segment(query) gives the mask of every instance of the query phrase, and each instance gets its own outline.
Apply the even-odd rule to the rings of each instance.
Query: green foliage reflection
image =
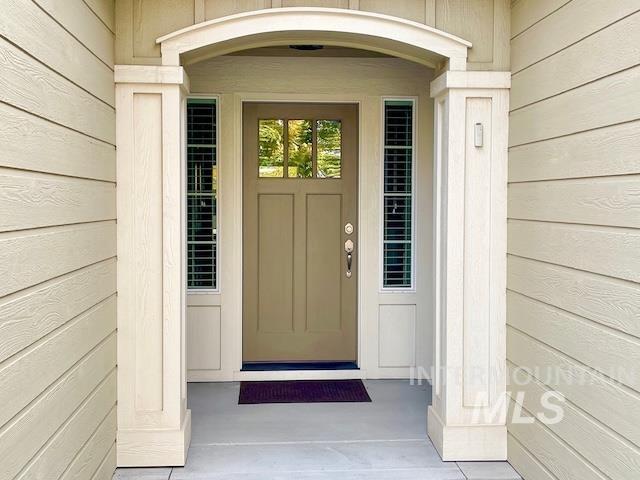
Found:
[[[284,178],[284,120],[273,119],[259,120],[259,144],[258,148],[259,164],[259,176],[263,178]],[[313,149],[313,133],[311,120],[287,120],[288,136],[288,178],[309,178],[313,177],[312,153]],[[341,178],[341,122],[337,120],[316,120],[317,141],[317,178]]]
[[[283,178],[284,153],[284,124],[283,120],[259,120],[259,177],[274,177]]]
[[[334,120],[317,120],[317,146],[318,150],[317,159],[317,176],[325,178],[340,178],[341,174],[341,122]]]
[[[312,134],[312,125],[310,120],[288,120],[288,141],[289,145],[288,172],[289,177],[309,178],[313,176],[312,163],[312,147],[313,143]]]

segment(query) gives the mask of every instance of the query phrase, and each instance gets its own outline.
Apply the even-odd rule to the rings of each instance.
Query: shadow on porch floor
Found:
[[[352,403],[237,405],[239,383],[209,383],[189,384],[189,407],[192,411],[192,441],[187,464],[184,468],[118,469],[113,479],[166,480],[206,479],[211,480],[344,480],[406,480],[413,479],[436,480],[512,480],[520,478],[507,462],[442,462],[426,434],[426,405],[431,393],[428,385],[412,385],[406,380],[365,381],[372,403]]]

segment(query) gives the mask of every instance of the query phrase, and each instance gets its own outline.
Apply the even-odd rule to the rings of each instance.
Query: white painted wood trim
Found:
[[[358,37],[359,45],[366,45],[366,38],[376,38],[397,43],[395,52],[388,52],[401,57],[405,56],[402,45],[435,53],[447,59],[451,70],[466,70],[467,49],[472,46],[470,42],[423,24],[387,15],[356,10],[312,7],[287,8],[265,9],[232,15],[197,24],[160,37],[157,41],[161,46],[163,65],[180,65],[180,56],[185,53],[222,42],[268,34],[276,34],[281,36],[287,33],[305,32],[320,36],[331,34],[344,34]]]
[[[183,466],[186,462],[187,454],[191,438],[191,411],[187,410],[183,422],[179,429],[172,430],[154,429],[125,430],[119,429],[117,433],[117,467],[166,466]]]
[[[436,281],[434,298],[435,346],[435,371],[433,403],[429,408],[428,433],[444,460],[506,460],[506,262],[508,99],[510,74],[506,72],[446,72],[431,83],[431,93],[436,99],[435,126],[435,195],[436,213],[434,221]],[[480,121],[484,131],[484,140],[481,146],[474,146],[474,128]],[[488,201],[490,205],[479,210],[472,207]],[[489,183],[489,199],[479,197],[484,194]],[[485,169],[478,162],[488,162]],[[486,257],[487,261],[480,264],[479,260]]]
[[[184,201],[184,103],[188,79],[182,68],[148,67],[134,66],[118,68],[116,90],[117,116],[117,165],[118,251],[117,276],[120,293],[118,299],[118,430],[117,455],[118,466],[141,466],[184,465],[190,439],[190,413],[186,408],[185,337],[184,321],[186,310],[185,284]]]
[[[189,91],[189,80],[187,75],[182,67],[170,66],[150,66],[128,65],[116,65],[114,68],[114,78],[116,84],[124,84],[128,83],[135,84],[169,84],[180,85]]]
[[[506,425],[447,425],[431,405],[428,409],[428,434],[441,457],[445,461],[490,461],[498,459],[507,460],[507,430]]]
[[[510,89],[511,85],[511,72],[473,71],[466,72],[446,71],[431,82],[431,96],[435,98],[443,94],[448,89]]]

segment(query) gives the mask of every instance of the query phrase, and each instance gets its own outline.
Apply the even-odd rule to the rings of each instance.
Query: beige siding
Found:
[[[116,4],[117,37],[116,42],[116,64],[160,64],[160,48],[155,41],[159,37],[195,23],[243,12],[268,8],[309,6],[356,9],[395,16],[422,23],[459,36],[473,43],[469,53],[469,70],[509,70],[509,0],[297,0],[119,0]],[[45,0],[49,3],[55,0]]]
[[[0,480],[37,478],[110,479],[115,467],[116,397],[116,290],[115,119],[113,74],[114,52],[114,0],[6,0],[0,16],[0,238],[0,434]]]
[[[510,384],[512,412],[522,407],[525,417],[541,412],[541,398],[545,391],[558,390],[566,397],[563,420],[556,424],[512,422],[509,426],[508,459],[526,480],[636,479],[640,474],[640,383],[636,367],[640,364],[640,125],[640,4],[635,0],[518,0],[512,4],[512,79],[509,176],[508,288],[507,303],[508,318],[507,359],[510,372],[526,385]]]

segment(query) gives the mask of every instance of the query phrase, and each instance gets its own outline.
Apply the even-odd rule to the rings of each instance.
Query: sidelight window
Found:
[[[187,288],[193,290],[217,290],[217,248],[218,244],[217,215],[218,172],[217,161],[217,106],[216,99],[192,98],[187,100],[187,186],[186,190],[187,216]]]
[[[392,100],[384,100],[383,191],[382,209],[383,213],[383,260],[382,283],[384,289],[409,289],[413,288],[414,226],[414,114],[414,100]]]

